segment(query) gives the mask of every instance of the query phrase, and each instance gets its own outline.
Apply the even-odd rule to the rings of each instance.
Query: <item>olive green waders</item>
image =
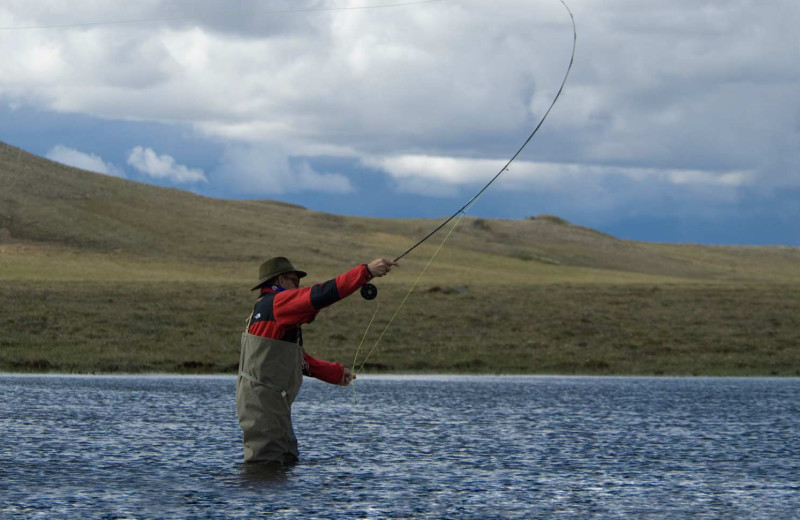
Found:
[[[292,463],[298,459],[297,440],[293,431],[291,419],[291,406],[299,391],[302,381],[302,367],[303,359],[302,348],[298,344],[252,335],[246,332],[242,336],[239,370],[236,392],[238,419],[243,432],[244,462],[278,462],[282,464]]]

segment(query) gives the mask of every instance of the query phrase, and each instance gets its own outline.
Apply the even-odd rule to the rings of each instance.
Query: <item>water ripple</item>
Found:
[[[800,381],[769,379],[531,378],[522,377],[359,378],[356,389],[357,407],[350,391],[307,380],[294,411],[303,462],[285,470],[241,464],[240,432],[236,423],[233,377],[41,377],[1,376],[0,381],[0,518],[175,519],[214,518],[392,519],[407,518],[519,519],[538,518],[800,518]]]

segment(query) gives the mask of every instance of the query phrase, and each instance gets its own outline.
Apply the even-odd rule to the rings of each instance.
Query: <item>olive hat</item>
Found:
[[[275,257],[267,260],[259,266],[259,283],[250,290],[258,289],[263,284],[269,280],[280,275],[292,272],[296,273],[299,278],[305,277],[307,273],[303,271],[295,269],[290,261],[285,257]]]

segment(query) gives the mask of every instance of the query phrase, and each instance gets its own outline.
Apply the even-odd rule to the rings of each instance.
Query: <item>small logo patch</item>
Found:
[[[260,313],[259,313],[255,315],[254,318],[256,320],[260,319],[261,315]]]

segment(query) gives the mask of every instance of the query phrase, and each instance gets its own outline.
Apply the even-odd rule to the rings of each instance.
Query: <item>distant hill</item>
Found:
[[[381,219],[332,215],[274,201],[212,199],[176,189],[158,187],[72,168],[0,143],[0,240],[4,243],[46,244],[79,251],[108,252],[140,258],[221,262],[257,262],[273,251],[290,254],[300,263],[317,265],[333,269],[380,254],[399,254],[441,222],[433,219]],[[786,247],[730,247],[645,243],[619,239],[586,227],[573,225],[557,217],[544,215],[523,220],[482,219],[466,216],[446,245],[451,259],[462,253],[470,260],[462,267],[481,271],[492,268],[498,260],[508,261],[523,274],[529,265],[546,265],[697,279],[758,279],[793,280],[797,273],[798,248]],[[428,255],[415,252],[411,261],[427,260]],[[428,242],[432,245],[440,239],[435,237]]]

